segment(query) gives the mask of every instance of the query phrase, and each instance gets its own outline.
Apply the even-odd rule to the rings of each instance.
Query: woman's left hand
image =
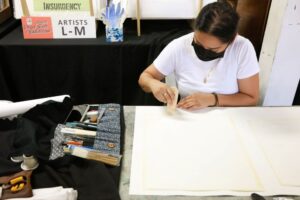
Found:
[[[188,110],[195,110],[203,108],[210,106],[215,105],[215,99],[214,95],[210,93],[206,93],[198,92],[199,93],[195,93],[180,100],[180,101],[177,106],[179,108],[185,109]]]

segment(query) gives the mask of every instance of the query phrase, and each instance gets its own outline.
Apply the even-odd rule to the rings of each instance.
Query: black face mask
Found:
[[[225,50],[223,52],[217,53],[213,51],[205,49],[204,47],[198,44],[196,44],[193,40],[192,45],[198,58],[203,61],[211,61],[216,59],[221,58],[224,56]]]

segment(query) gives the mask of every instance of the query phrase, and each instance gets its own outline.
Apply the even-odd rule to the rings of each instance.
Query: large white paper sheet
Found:
[[[295,186],[300,187],[300,159],[298,159],[300,152],[300,115],[293,116],[292,111],[288,117],[274,117],[269,117],[265,119],[261,120],[250,120],[249,123],[266,158],[275,172],[276,176],[281,184],[287,186]]]
[[[260,138],[257,137],[258,134],[264,134],[267,142],[273,142],[272,125],[273,121],[281,121],[285,119],[289,119],[287,123],[284,123],[277,127],[279,135],[285,135],[289,131],[288,127],[293,126],[298,122],[292,119],[299,118],[296,116],[300,116],[300,107],[251,107],[249,108],[227,108],[223,110],[226,112],[234,122],[236,128],[241,138],[241,140],[260,179],[264,189],[264,191],[259,193],[263,195],[300,195],[300,187],[296,187],[282,184],[278,177],[274,167],[265,153]],[[287,163],[284,170],[286,172],[290,170],[290,165],[299,159],[291,154],[291,155],[286,158]],[[298,177],[298,173],[293,172],[296,178]],[[263,129],[265,131],[257,132],[255,131]],[[278,148],[279,152],[280,151],[285,149]],[[298,146],[300,145],[300,141],[298,141]],[[240,196],[244,194],[236,194]]]
[[[261,130],[268,124],[262,124],[266,120],[270,122],[278,121],[281,117],[291,119],[300,116],[300,107],[290,108],[239,108],[213,109],[205,109],[196,114],[183,112],[175,117],[167,116],[163,107],[137,107],[136,112],[135,131],[134,136],[130,188],[130,194],[143,195],[197,195],[201,196],[214,195],[230,195],[247,196],[254,192],[258,192],[264,195],[300,195],[300,187],[290,186],[281,182],[274,166],[270,164],[268,156],[262,151],[262,147],[252,130],[257,129],[261,132],[269,132],[268,128]],[[287,129],[282,128],[296,124],[295,120],[286,120],[275,129],[300,133],[299,126]],[[299,152],[286,157],[283,161],[287,163],[282,169],[286,173],[290,168],[291,162],[298,163]],[[290,174],[296,174],[294,181],[299,179],[297,173],[298,168],[296,166]],[[273,135],[266,134],[266,141],[272,140]],[[228,170],[229,174],[218,173]],[[200,129],[208,129],[203,133]],[[209,167],[209,162],[215,164]],[[196,134],[204,134],[201,137]],[[221,166],[218,171],[217,165]],[[258,125],[253,127],[253,123]],[[237,173],[232,173],[233,169]],[[286,177],[284,172],[282,176]],[[230,176],[229,180],[225,179]],[[244,174],[240,173],[244,170]],[[198,140],[203,137],[201,141]]]
[[[166,189],[177,190],[181,189],[188,190],[225,190],[246,191],[261,190],[257,177],[242,147],[239,141],[238,135],[233,130],[231,121],[219,111],[214,111],[207,113],[191,115],[185,119],[183,114],[172,117],[164,113],[163,109],[156,110],[157,112],[148,111],[144,118],[146,123],[143,132],[145,143],[144,171],[147,175],[145,178],[145,187],[151,189]],[[215,121],[219,121],[218,126],[215,126]],[[161,111],[162,115],[156,115]]]
[[[50,100],[61,102],[63,101],[65,97],[69,97],[69,95],[59,95],[61,96],[57,96],[51,97],[38,99],[25,101],[18,102],[14,103],[2,104],[0,106],[0,118],[3,117],[7,117],[24,113],[38,104],[40,104]]]

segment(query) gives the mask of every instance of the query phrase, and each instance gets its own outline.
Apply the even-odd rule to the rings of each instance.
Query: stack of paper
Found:
[[[300,195],[300,159],[298,159],[300,152],[300,125],[299,120],[300,108],[210,108],[202,110],[196,113],[192,113],[180,110],[173,116],[168,115],[164,107],[137,107],[136,112],[131,176],[130,194],[143,195],[230,195],[248,196],[253,192],[258,192],[264,195]]]

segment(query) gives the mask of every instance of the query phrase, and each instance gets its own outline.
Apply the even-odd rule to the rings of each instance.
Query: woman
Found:
[[[152,92],[156,99],[164,103],[171,103],[175,95],[171,87],[160,81],[173,72],[174,74],[181,99],[177,105],[181,109],[193,110],[210,106],[252,106],[257,104],[259,97],[259,66],[253,46],[249,40],[237,34],[237,29],[239,17],[235,10],[227,3],[221,2],[217,2],[208,5],[203,8],[196,19],[194,32],[183,36],[170,42],[155,60],[140,76],[139,83],[145,92]]]

